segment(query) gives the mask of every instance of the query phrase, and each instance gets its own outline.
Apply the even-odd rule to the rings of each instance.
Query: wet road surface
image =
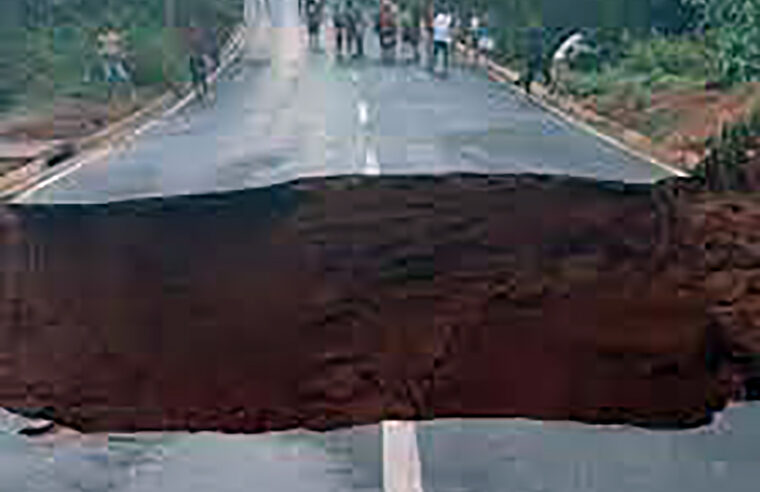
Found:
[[[290,2],[273,2],[271,28],[251,29],[243,58],[222,76],[216,91],[217,101],[209,108],[197,103],[160,120],[138,138],[40,190],[24,196],[24,202],[101,202],[148,196],[187,194],[264,186],[300,177],[345,174],[423,174],[459,171],[484,173],[543,172],[642,182],[664,177],[665,172],[633,157],[547,113],[510,88],[488,80],[484,72],[459,65],[444,79],[413,63],[381,64],[376,39],[370,28],[366,33],[367,60],[340,60],[335,56],[333,37],[328,30],[323,36],[321,52],[308,51],[306,34]]]

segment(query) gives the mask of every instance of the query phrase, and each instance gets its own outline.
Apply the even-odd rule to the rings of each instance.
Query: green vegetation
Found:
[[[486,3],[480,0],[457,0],[449,3],[466,15],[472,12],[488,12],[490,23],[496,35],[498,55],[507,63],[522,67],[528,55],[528,45],[525,40],[528,29],[540,29],[545,63],[563,40],[574,31],[582,31],[599,52],[593,64],[587,60],[578,68],[588,76],[574,80],[570,89],[581,94],[598,94],[615,90],[611,80],[636,80],[643,77],[647,86],[694,86],[698,81],[724,87],[760,78],[760,0],[493,0]]]
[[[700,26],[702,30],[710,34],[709,43],[716,65],[721,83],[730,84],[756,79],[760,73],[760,0],[690,0],[700,11]]]
[[[242,19],[243,0],[4,0],[0,5],[0,110],[6,110],[16,105],[28,107],[43,106],[60,97],[99,98],[105,94],[105,88],[90,76],[98,61],[96,37],[106,29],[113,29],[121,33],[124,39],[126,58],[134,83],[140,88],[156,87],[169,81],[185,80],[184,48],[179,31],[171,27],[186,26],[191,18],[216,30],[220,38],[224,37],[233,25]],[[173,18],[174,23],[164,22],[167,11]]]
[[[705,132],[712,132],[724,113],[710,114],[707,107],[699,114],[700,96],[706,89],[719,90],[708,96],[719,112],[725,103],[729,113],[734,114],[736,104],[753,105],[758,87],[747,83],[760,81],[760,0],[487,0],[452,0],[447,2],[465,22],[472,13],[487,14],[490,31],[496,42],[495,58],[524,73],[530,59],[540,59],[545,82],[550,80],[551,57],[559,46],[571,33],[582,32],[592,51],[573,60],[568,73],[559,82],[559,89],[587,101],[598,111],[652,138],[654,143],[669,146],[684,145],[685,152],[697,152]],[[741,164],[746,157],[745,147],[759,140],[760,116],[725,127],[720,135],[708,143],[708,157],[700,172],[708,170],[717,181],[728,188],[739,186],[729,171],[717,173],[723,177],[715,178],[715,170]],[[540,43],[528,42],[537,31]],[[688,119],[696,114],[696,120]]]
[[[758,150],[760,150],[760,108],[756,108],[747,118],[724,126],[719,134],[708,141],[708,155],[695,171],[695,175],[703,179],[707,187],[712,191],[757,191],[760,186],[760,167],[758,167]]]
[[[677,89],[689,90],[704,89],[706,83],[715,78],[716,71],[711,60],[711,53],[702,39],[689,35],[674,37],[654,37],[632,41],[623,55],[613,63],[585,66],[575,66],[576,70],[566,81],[566,87],[569,92],[582,97],[611,95],[630,85],[635,85],[639,92],[649,93],[656,90]]]

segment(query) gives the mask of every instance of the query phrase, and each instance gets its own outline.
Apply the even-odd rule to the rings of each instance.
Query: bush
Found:
[[[648,39],[635,41],[621,62],[624,69],[631,72],[644,73],[650,73],[659,72],[659,76],[670,75],[706,80],[709,75],[710,56],[704,40],[687,38],[689,37],[654,36]]]
[[[105,27],[116,29],[125,34],[127,57],[135,83],[140,86],[150,86],[164,83],[167,76],[175,80],[186,80],[187,65],[184,61],[183,47],[174,29],[167,29],[164,20],[164,0],[4,0],[0,4],[0,110],[9,110],[16,104],[42,104],[54,101],[57,96],[99,97],[104,92],[99,84],[90,80],[98,70],[100,62],[97,52],[97,33]],[[176,0],[176,22],[178,26],[186,25],[192,15],[210,27],[216,27],[221,36],[228,32],[230,27],[242,20],[244,0]]]
[[[722,128],[720,134],[707,140],[707,155],[703,162],[695,169],[694,174],[704,179],[709,190],[716,191],[757,191],[752,189],[754,185],[748,171],[747,166],[750,161],[750,151],[757,151],[760,138],[760,111],[754,109],[749,117],[726,125]]]
[[[178,68],[182,63],[182,48],[178,39],[173,35],[172,31],[161,28],[134,28],[127,34],[132,53],[131,59],[135,84],[139,86],[165,83],[167,76],[174,80],[181,78]]]
[[[598,72],[602,67],[599,55],[594,52],[584,52],[579,53],[572,59],[571,68],[574,70],[582,72]]]
[[[716,75],[710,61],[710,52],[704,39],[685,36],[678,37],[655,35],[651,37],[634,40],[616,63],[603,63],[592,55],[587,55],[588,59],[573,65],[575,71],[566,83],[567,88],[571,93],[583,97],[594,95],[614,94],[618,95],[645,91],[675,89],[693,89],[704,88],[706,82]],[[644,103],[645,98],[641,97],[627,98],[636,101],[637,108]],[[627,86],[641,86],[636,89]]]
[[[619,66],[611,66],[597,71],[581,72],[577,71],[570,74],[565,83],[566,89],[571,93],[581,97],[598,96],[614,93],[618,96],[628,93],[634,93],[640,89],[644,90],[649,88],[650,74],[632,73]]]

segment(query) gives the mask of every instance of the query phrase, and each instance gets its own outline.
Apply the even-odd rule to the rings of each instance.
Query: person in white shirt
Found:
[[[560,83],[570,69],[570,62],[573,56],[584,49],[585,45],[583,44],[584,38],[583,33],[577,32],[567,38],[559,47],[555,52],[552,58],[550,91],[557,92]]]
[[[477,50],[478,48],[478,41],[480,25],[480,18],[476,15],[471,16],[469,32],[470,36],[470,41],[472,49]]]
[[[434,41],[433,46],[433,56],[431,66],[433,70],[437,63],[439,53],[443,53],[444,71],[448,72],[449,60],[449,46],[451,42],[451,16],[447,15],[441,12],[435,17],[433,24],[433,37]]]

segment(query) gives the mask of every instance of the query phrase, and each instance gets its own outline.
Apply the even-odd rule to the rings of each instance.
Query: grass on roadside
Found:
[[[163,0],[136,0],[128,2],[105,2],[93,0],[68,0],[52,4],[48,19],[20,18],[13,20],[13,27],[0,29],[0,114],[45,112],[62,100],[71,99],[101,103],[108,97],[108,85],[102,81],[102,63],[98,55],[98,34],[110,27],[123,34],[127,66],[139,95],[189,80],[186,49],[179,29],[166,27],[163,19],[164,5]],[[220,45],[224,42],[234,25],[242,20],[243,0],[187,0],[178,5],[176,25],[184,27],[192,14],[202,22],[217,29]],[[10,4],[0,6],[0,16],[14,14]]]
[[[708,152],[706,158],[695,170],[694,174],[704,179],[708,189],[719,192],[732,191],[760,191],[760,106],[754,108],[748,117],[723,126],[719,134],[709,139],[707,143]]]
[[[577,66],[565,83],[565,88],[570,94],[581,97],[600,96],[609,94],[630,93],[637,97],[640,104],[644,102],[646,94],[655,91],[669,90],[674,91],[703,89],[714,73],[709,50],[701,38],[679,37],[656,37],[635,41],[616,63],[600,64],[590,64],[584,69]]]

